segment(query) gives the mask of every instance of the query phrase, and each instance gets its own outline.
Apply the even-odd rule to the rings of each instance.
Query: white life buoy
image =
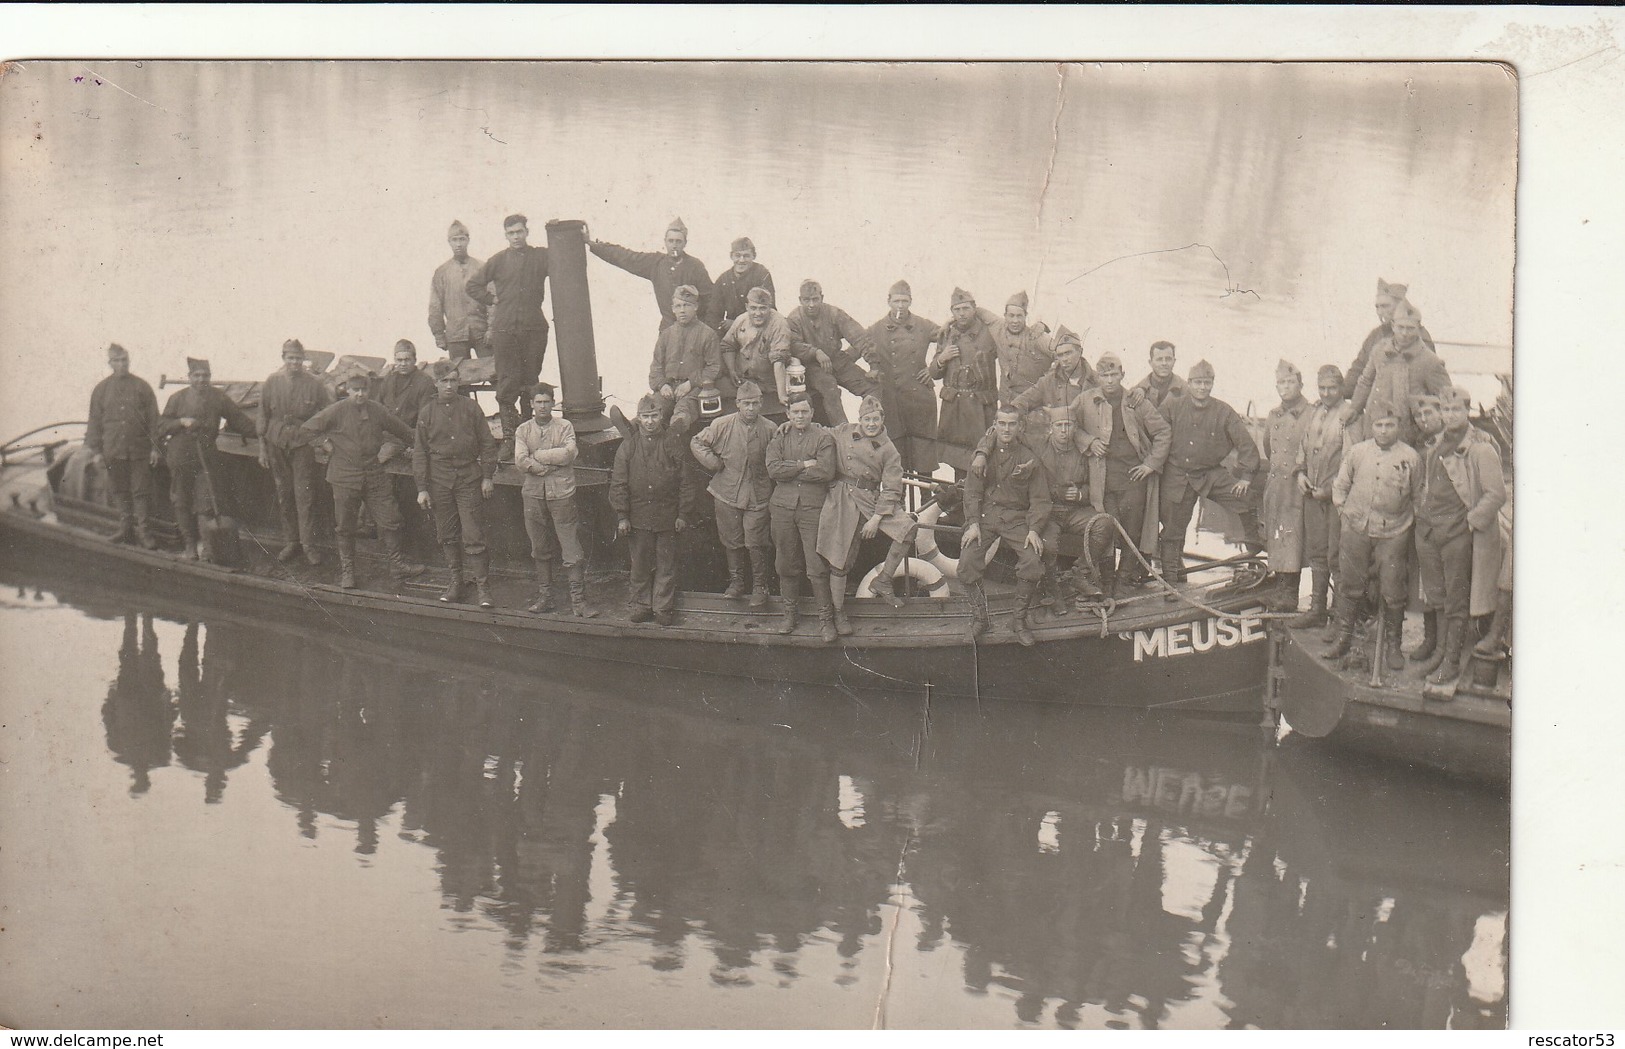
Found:
[[[931,563],[911,557],[902,560],[894,574],[894,579],[906,576],[913,581],[915,591],[932,598],[946,600],[949,596],[948,577]],[[879,578],[883,565],[877,565],[862,578],[856,593],[862,596],[873,596],[872,586]]]
[[[942,513],[942,505],[933,501],[916,514],[918,525],[915,540],[916,555],[934,567],[947,579],[957,579],[957,561],[949,558],[941,552],[934,535],[934,527]],[[985,563],[991,563],[1001,544],[1001,539],[989,545]]]

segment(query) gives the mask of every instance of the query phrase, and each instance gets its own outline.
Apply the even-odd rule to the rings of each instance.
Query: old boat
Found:
[[[108,542],[117,525],[99,474],[67,425],[6,445],[0,499],[0,558],[48,560],[95,579],[178,599],[247,602],[269,615],[304,618],[352,638],[466,653],[473,646],[494,660],[539,658],[553,669],[566,660],[617,676],[670,671],[784,682],[972,697],[982,700],[1188,711],[1258,718],[1268,647],[1256,560],[1191,558],[1189,578],[1171,604],[1159,588],[1138,592],[1104,615],[1038,616],[1035,647],[1020,647],[1006,623],[1013,600],[1008,567],[996,559],[987,572],[992,629],[974,645],[963,641],[969,610],[950,580],[957,522],[948,488],[918,478],[922,540],[904,570],[922,584],[896,612],[876,597],[854,597],[846,606],[857,633],[826,646],[810,621],[788,636],[776,634],[782,608],[776,596],[761,610],[721,597],[721,552],[709,520],[683,534],[677,624],[667,628],[624,619],[625,559],[606,498],[608,469],[622,432],[605,416],[592,329],[583,223],[565,220],[547,224],[563,411],[577,431],[579,495],[591,566],[589,593],[597,618],[527,614],[532,587],[517,470],[502,465],[488,513],[496,609],[440,603],[435,573],[397,587],[389,582],[382,558],[363,540],[358,557],[359,590],[339,589],[334,566],[282,565],[274,557],[283,545],[271,477],[258,463],[258,441],[227,431],[218,437],[222,475],[210,480],[230,503],[238,537],[229,564],[185,561],[170,553]],[[431,528],[421,515],[409,515],[405,541],[418,560],[438,561]],[[244,407],[257,403],[257,383],[225,383],[221,386]],[[853,578],[875,569],[884,550],[866,549]],[[390,466],[410,502],[410,466],[399,460]],[[382,362],[340,358],[323,375]],[[162,519],[157,533],[174,547],[179,533]],[[154,486],[167,492],[167,478],[161,466]]]

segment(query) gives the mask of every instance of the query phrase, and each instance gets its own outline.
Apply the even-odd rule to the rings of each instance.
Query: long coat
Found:
[[[1261,521],[1271,569],[1278,572],[1296,572],[1301,570],[1303,545],[1303,494],[1296,479],[1301,450],[1313,412],[1311,403],[1300,396],[1292,405],[1277,405],[1269,412],[1263,435],[1263,454],[1268,471],[1262,496]]]
[[[817,550],[836,570],[844,570],[859,527],[868,516],[882,515],[880,530],[894,540],[906,540],[913,534],[915,523],[913,518],[902,510],[903,490],[901,456],[884,430],[877,439],[864,436],[859,423],[847,423],[829,429],[834,442],[836,465],[836,476],[821,510]]]
[[[933,445],[937,428],[937,398],[929,377],[923,381],[918,376],[929,368],[929,346],[940,336],[940,326],[921,316],[910,313],[900,322],[889,313],[869,327],[871,374],[880,381],[880,394],[889,433],[916,468],[930,472],[937,460]]]
[[[683,434],[664,428],[652,435],[645,435],[640,427],[617,448],[610,479],[609,498],[612,509],[633,528],[657,532],[673,532],[677,518],[690,522],[698,521],[700,489],[695,472],[685,469],[688,456]]]
[[[1508,498],[1498,450],[1494,440],[1474,427],[1469,427],[1466,435],[1456,449],[1443,458],[1444,468],[1459,496],[1467,508],[1467,522],[1472,533],[1473,547],[1470,604],[1470,615],[1484,615],[1494,611],[1503,555],[1498,515]]]
[[[1136,408],[1125,407],[1124,427],[1132,447],[1152,473],[1146,480],[1147,502],[1147,523],[1138,542],[1145,549],[1155,549],[1158,510],[1160,495],[1159,475],[1168,457],[1171,444],[1171,429],[1167,421],[1147,396]],[[1073,402],[1077,425],[1087,436],[1110,444],[1113,432],[1112,404],[1100,387],[1089,387]],[[1090,483],[1091,503],[1098,508],[1104,507],[1106,472],[1104,468],[1092,472]],[[1130,393],[1125,389],[1124,400],[1125,406]]]
[[[942,406],[937,429],[938,451],[942,461],[957,469],[968,468],[974,448],[992,422],[997,400],[996,347],[990,332],[980,317],[973,317],[968,328],[963,330],[951,323],[942,329],[937,354],[928,370],[933,378],[942,377],[940,394]],[[958,347],[961,356],[951,361],[943,361],[942,354],[951,347]]]

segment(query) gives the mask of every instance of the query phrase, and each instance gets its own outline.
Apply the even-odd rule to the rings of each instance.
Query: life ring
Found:
[[[949,598],[949,577],[932,563],[911,557],[903,559],[894,574],[894,579],[905,576],[913,581],[915,591],[935,599],[944,600]],[[858,595],[873,595],[872,586],[879,578],[883,565],[877,565],[862,578],[856,591]]]
[[[930,564],[947,579],[957,579],[957,561],[949,558],[941,552],[934,535],[934,528],[943,511],[940,503],[933,501],[915,515],[918,522],[915,540],[915,550],[918,558]],[[1001,540],[996,540],[989,547],[985,563],[991,563],[1001,544]]]

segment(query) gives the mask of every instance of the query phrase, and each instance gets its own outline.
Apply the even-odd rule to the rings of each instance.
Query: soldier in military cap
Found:
[[[255,422],[223,392],[212,385],[208,360],[187,358],[189,386],[176,392],[167,402],[158,425],[171,477],[171,499],[176,522],[185,539],[185,558],[213,560],[206,530],[200,527],[199,518],[215,519],[223,510],[220,502],[229,496],[216,443],[222,420],[243,436],[257,436]]]
[[[96,464],[106,466],[109,491],[121,512],[120,529],[113,537],[114,542],[129,542],[137,538],[143,547],[155,550],[157,543],[150,530],[150,505],[152,490],[152,470],[159,461],[157,442],[159,425],[155,393],[147,382],[131,374],[129,353],[120,345],[112,342],[106,352],[111,375],[97,384],[91,395],[85,444]]]
[[[1019,440],[1023,415],[1012,406],[1001,406],[994,417],[995,439],[983,474],[970,473],[965,482],[965,525],[957,574],[966,589],[973,613],[966,640],[973,643],[988,627],[987,603],[981,580],[992,542],[1001,539],[1017,552],[1017,603],[1011,625],[1019,642],[1026,647],[1035,643],[1026,621],[1045,571],[1042,557],[1045,545],[1042,536],[1048,526],[1051,512],[1049,481],[1036,454]]]
[[[489,584],[489,559],[485,536],[485,501],[493,494],[498,448],[486,418],[472,398],[459,394],[457,361],[441,360],[432,365],[436,394],[418,413],[413,450],[413,466],[419,507],[433,512],[436,531],[452,580],[439,599],[449,603],[461,601],[469,580],[476,586],[476,600],[481,607],[494,607]]]

